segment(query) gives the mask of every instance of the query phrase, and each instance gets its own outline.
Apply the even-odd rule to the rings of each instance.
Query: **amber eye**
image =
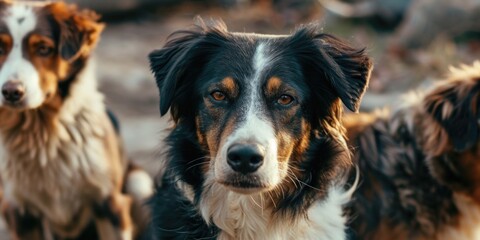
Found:
[[[36,50],[36,52],[39,56],[46,57],[50,56],[53,51],[53,48],[49,47],[45,45],[39,45]]]
[[[286,106],[287,105],[291,104],[294,100],[294,98],[292,96],[284,94],[285,95],[281,95],[279,99],[278,97],[277,103],[278,101],[278,104]]]
[[[6,50],[4,46],[0,46],[0,56],[2,56],[6,54]]]
[[[226,99],[226,98],[225,94],[219,91],[215,91],[211,93],[212,98],[217,101],[222,101]]]

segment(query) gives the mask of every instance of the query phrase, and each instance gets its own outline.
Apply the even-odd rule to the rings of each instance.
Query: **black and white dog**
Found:
[[[166,173],[153,201],[153,226],[157,239],[345,239],[342,205],[349,200],[351,193],[344,190],[343,177],[352,165],[341,122],[342,102],[351,110],[356,111],[367,85],[372,63],[362,50],[354,49],[333,36],[317,32],[315,26],[302,27],[290,36],[277,36],[228,32],[224,24],[216,22],[211,27],[200,23],[195,30],[176,32],[162,49],[152,52],[149,57],[160,91],[160,111],[163,116],[169,110],[176,125],[166,140],[169,146]]]

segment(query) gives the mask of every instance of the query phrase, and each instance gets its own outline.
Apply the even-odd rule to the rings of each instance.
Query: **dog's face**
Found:
[[[0,86],[2,93],[0,97],[0,107],[6,107],[20,110],[36,108],[47,102],[54,100],[59,94],[59,87],[62,81],[66,81],[76,70],[77,60],[88,56],[98,37],[103,26],[96,22],[98,17],[90,12],[80,12],[73,6],[69,6],[63,3],[54,3],[45,5],[21,3],[14,3],[0,2]]]
[[[341,108],[339,98],[352,110],[356,111],[361,97],[366,87],[371,64],[368,58],[360,51],[355,50],[329,35],[317,34],[311,29],[301,29],[291,36],[273,36],[233,33],[228,32],[224,26],[215,26],[197,31],[188,32],[183,36],[172,40],[162,49],[151,53],[150,57],[161,93],[161,113],[165,114],[169,108],[178,127],[185,127],[196,133],[196,138],[205,151],[209,160],[202,167],[205,175],[235,192],[247,194],[265,191],[275,188],[282,180],[288,177],[290,165],[293,161],[299,161],[308,146],[313,133],[322,125],[335,125]]]

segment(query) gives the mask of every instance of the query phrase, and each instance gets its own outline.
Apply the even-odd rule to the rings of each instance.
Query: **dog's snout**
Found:
[[[230,166],[234,171],[239,172],[245,174],[251,173],[256,171],[263,163],[265,152],[261,146],[249,144],[235,144],[228,149],[227,154],[227,161]]]
[[[2,96],[3,94],[5,100],[9,102],[14,103],[20,101],[24,96],[25,90],[24,86],[20,82],[14,81],[7,81],[2,87]]]

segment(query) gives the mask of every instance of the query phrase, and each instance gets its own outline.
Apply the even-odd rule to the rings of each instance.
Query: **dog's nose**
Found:
[[[257,145],[243,144],[235,144],[228,149],[227,154],[227,161],[231,168],[235,171],[245,174],[251,173],[255,171],[263,164],[264,156],[264,149]]]
[[[25,90],[24,86],[20,82],[12,81],[7,81],[2,87],[2,94],[4,97],[6,101],[14,103],[21,100],[24,96]]]

